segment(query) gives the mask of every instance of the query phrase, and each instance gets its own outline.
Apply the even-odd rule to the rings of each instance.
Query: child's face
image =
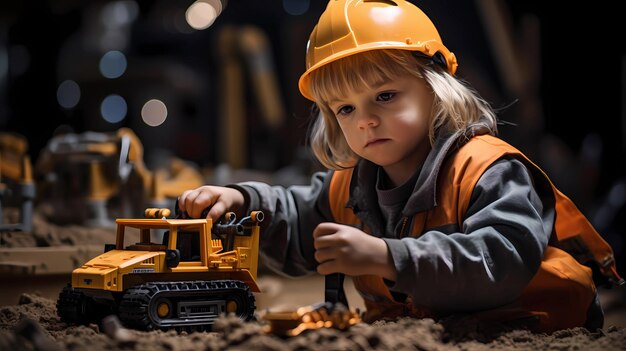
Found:
[[[434,96],[430,88],[424,80],[411,76],[403,76],[380,85],[358,91],[347,91],[345,95],[330,102],[329,105],[335,116],[351,149],[361,157],[383,167],[392,178],[394,172],[409,172],[410,176],[424,160],[430,149],[428,134],[431,118],[431,114]]]

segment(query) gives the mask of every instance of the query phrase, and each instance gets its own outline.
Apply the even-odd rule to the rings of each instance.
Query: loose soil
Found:
[[[593,332],[580,328],[567,329],[548,334],[535,334],[522,329],[508,329],[501,326],[484,324],[465,316],[455,316],[442,320],[402,318],[397,320],[370,324],[359,323],[346,330],[329,328],[307,331],[295,337],[282,337],[265,332],[267,323],[262,318],[266,311],[287,310],[321,301],[323,297],[323,278],[315,276],[299,280],[288,279],[262,271],[259,275],[259,284],[263,292],[255,295],[257,299],[257,313],[252,321],[244,322],[233,316],[221,316],[210,332],[138,331],[123,328],[115,318],[110,318],[101,325],[92,324],[85,326],[68,325],[60,321],[55,306],[58,287],[50,285],[50,290],[25,286],[19,295],[7,299],[11,302],[0,305],[0,350],[55,350],[149,350],[153,351],[244,350],[462,350],[470,351],[492,350],[626,350],[626,289],[601,289],[601,297],[606,315],[605,328]],[[32,246],[78,245],[100,241],[109,242],[112,238],[110,230],[96,230],[75,226],[60,228],[35,215],[33,235],[3,234],[1,248]],[[351,283],[346,282],[347,294],[353,308],[362,308]],[[4,275],[2,279],[2,289],[18,278]],[[59,287],[66,282],[56,281]]]

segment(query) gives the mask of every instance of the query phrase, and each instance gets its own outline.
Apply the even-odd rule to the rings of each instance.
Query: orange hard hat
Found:
[[[408,1],[400,0],[330,0],[326,8],[312,32],[307,44],[306,61],[306,70],[299,80],[299,90],[306,99],[313,100],[310,91],[310,73],[322,66],[336,60],[356,53],[378,49],[400,49],[418,51],[432,57],[437,54],[442,56],[449,73],[454,74],[457,68],[456,56],[445,47],[435,26],[425,13]]]

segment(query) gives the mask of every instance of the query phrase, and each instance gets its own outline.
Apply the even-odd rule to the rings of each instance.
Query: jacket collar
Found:
[[[430,210],[437,206],[437,181],[441,167],[446,158],[475,135],[489,134],[489,130],[480,122],[462,132],[452,133],[440,132],[422,167],[413,191],[402,212],[403,216],[409,217],[421,212]],[[353,173],[350,189],[350,196],[347,204],[362,221],[366,225],[370,227],[373,233],[380,233],[384,232],[383,216],[380,212],[375,190],[377,173],[379,166],[367,160],[360,160],[357,164]]]

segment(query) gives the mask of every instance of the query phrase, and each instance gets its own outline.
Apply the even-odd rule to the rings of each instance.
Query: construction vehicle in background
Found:
[[[198,187],[205,183],[200,172],[191,164],[173,156],[165,166],[152,171],[145,166],[143,146],[136,134],[130,128],[121,128],[117,132],[109,133],[86,132],[81,134],[64,134],[52,138],[42,152],[36,163],[35,170],[38,181],[38,202],[48,220],[57,223],[85,224],[95,226],[115,226],[112,218],[127,217],[137,217],[147,207],[169,207],[184,190]]]
[[[0,305],[15,304],[24,291],[37,291],[43,294],[60,279],[66,280],[67,275],[81,262],[101,251],[101,245],[90,245],[73,237],[73,230],[67,230],[67,236],[61,238],[56,236],[56,228],[43,224],[36,208],[39,185],[34,181],[33,169],[28,151],[29,144],[26,138],[20,134],[0,132],[0,280],[4,282],[0,299]],[[112,231],[99,228],[91,228],[84,230],[95,237],[105,234],[112,235]],[[57,245],[61,243],[75,243],[75,245]],[[53,289],[58,290],[59,286]]]
[[[71,282],[60,292],[57,303],[57,313],[63,322],[74,324],[100,323],[105,316],[116,314],[125,327],[142,330],[209,330],[220,314],[233,313],[246,322],[252,318],[256,309],[254,293],[260,291],[256,280],[257,276],[259,241],[259,224],[263,219],[263,212],[254,211],[237,222],[234,213],[227,213],[224,223],[213,223],[211,219],[186,219],[179,215],[172,219],[167,218],[172,212],[168,209],[147,209],[145,219],[117,219],[117,243],[105,245],[104,253],[92,259],[73,271]]]
[[[220,163],[224,163],[235,169],[246,168],[254,168],[259,169],[276,168],[278,151],[282,148],[278,138],[280,129],[284,126],[286,119],[285,105],[281,95],[270,42],[266,34],[258,27],[251,25],[238,26],[225,24],[218,32],[217,61],[220,68],[218,78],[222,98],[219,106],[220,130],[217,146],[221,158]],[[256,111],[253,115],[254,119],[250,121],[247,116],[250,112],[246,110],[250,105],[251,100],[247,96],[248,88],[254,96]],[[250,150],[254,150],[254,157],[250,157]],[[242,137],[242,131],[247,137]]]
[[[25,137],[19,134],[2,132],[0,135],[0,231],[24,231],[31,232],[32,226],[33,204],[36,194],[36,188],[32,174],[32,166],[28,152],[28,143]],[[15,207],[19,210],[18,221],[11,223],[4,223],[4,217],[3,208]]]

